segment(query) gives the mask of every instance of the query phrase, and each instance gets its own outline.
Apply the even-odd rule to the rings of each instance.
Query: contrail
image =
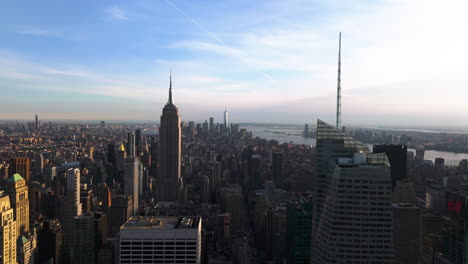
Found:
[[[220,44],[225,47],[230,48],[225,42],[220,39],[214,34],[207,29],[197,21],[196,20],[185,13],[171,2],[170,0],[165,0],[166,2],[182,15],[192,23],[197,26],[205,32]],[[241,55],[237,54],[238,57],[247,64],[250,65],[250,63],[246,58]],[[267,74],[263,72],[261,72],[267,80],[273,81],[273,78]]]

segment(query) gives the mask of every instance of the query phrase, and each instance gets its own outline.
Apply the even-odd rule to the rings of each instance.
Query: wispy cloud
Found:
[[[128,20],[128,16],[127,12],[118,6],[113,6],[106,9],[105,8],[105,12],[113,19],[120,20]]]
[[[33,27],[18,27],[16,30],[17,33],[25,35],[30,35],[46,37],[54,37],[62,35],[58,32],[53,30],[39,28]]]

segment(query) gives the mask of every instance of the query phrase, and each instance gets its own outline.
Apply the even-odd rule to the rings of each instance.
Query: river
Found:
[[[315,146],[316,142],[315,138],[306,138],[302,136],[303,132],[303,129],[296,126],[244,126],[240,127],[252,132],[254,137],[258,137],[263,138],[269,140],[276,140],[281,143],[305,144]],[[447,164],[452,165],[456,165],[460,160],[464,159],[468,159],[468,153],[461,153],[449,152],[430,150],[425,150],[425,160],[430,160],[434,161],[436,157],[437,158],[444,158]],[[415,153],[414,149],[409,148],[408,151],[411,151]],[[372,145],[370,145],[370,149],[372,150]]]

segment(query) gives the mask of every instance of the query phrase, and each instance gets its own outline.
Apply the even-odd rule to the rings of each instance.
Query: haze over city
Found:
[[[0,87],[2,93],[1,119],[31,119],[33,114],[39,113],[43,119],[90,120],[157,120],[166,101],[170,68],[173,74],[174,96],[184,120],[204,120],[209,114],[220,120],[225,107],[230,111],[232,122],[307,123],[319,118],[333,122],[335,113],[338,39],[338,31],[343,33],[342,66],[343,125],[364,124],[374,125],[459,126],[468,121],[466,103],[468,78],[466,74],[468,37],[464,15],[468,6],[465,1],[450,1],[443,5],[438,1],[215,1],[196,1],[167,0],[163,1],[80,1],[75,3],[54,1],[30,1],[26,5],[17,1],[3,1],[0,13]]]

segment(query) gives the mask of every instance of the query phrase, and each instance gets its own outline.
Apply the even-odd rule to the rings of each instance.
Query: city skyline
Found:
[[[34,3],[25,6],[12,2],[5,3],[1,11],[0,46],[0,88],[5,99],[0,119],[28,119],[37,112],[44,119],[81,120],[156,120],[165,101],[167,74],[172,67],[181,115],[187,120],[205,120],[217,112],[221,121],[224,105],[230,110],[232,122],[312,123],[317,118],[333,122],[335,113],[337,42],[338,31],[343,31],[342,56],[343,124],[456,125],[466,122],[463,87],[468,81],[463,72],[467,54],[462,49],[468,41],[463,34],[463,1],[441,6],[435,1],[388,1],[366,2],[294,1],[257,3],[230,1],[215,3],[166,0],[157,3],[141,2],[137,4],[84,2],[79,5]]]

